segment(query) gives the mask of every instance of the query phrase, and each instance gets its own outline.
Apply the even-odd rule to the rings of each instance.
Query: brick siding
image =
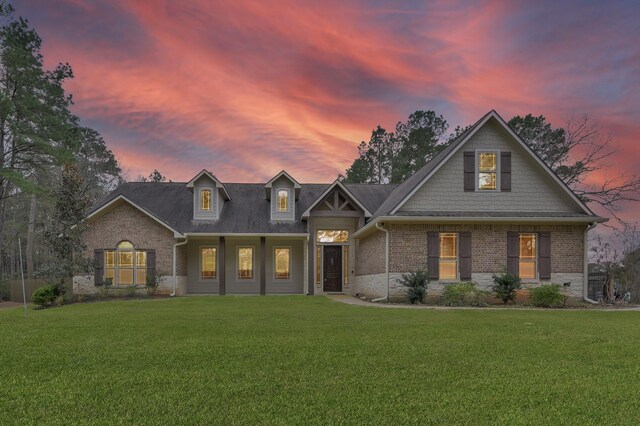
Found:
[[[173,255],[172,251],[175,240],[173,232],[168,229],[126,202],[122,202],[101,216],[91,221],[87,230],[84,235],[88,255],[92,257],[94,249],[114,249],[118,243],[124,240],[130,241],[136,249],[156,249],[156,270],[165,275],[172,275],[173,261]],[[178,246],[177,251],[177,275],[186,275],[186,253],[185,246]]]
[[[453,232],[470,231],[472,235],[472,272],[477,273],[489,273],[498,272],[506,268],[507,248],[507,231],[532,232],[549,231],[551,235],[551,273],[583,273],[584,239],[584,226],[580,225],[453,225],[431,224],[390,224],[390,272],[407,272],[425,268],[427,260],[427,232],[431,231],[442,232]],[[384,244],[380,250],[384,251]]]
[[[356,254],[356,276],[384,273],[385,271],[385,251],[386,237],[384,232],[380,231],[376,231],[376,232],[367,236],[359,241]]]

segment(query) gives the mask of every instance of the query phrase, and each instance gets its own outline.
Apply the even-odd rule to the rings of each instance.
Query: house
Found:
[[[572,297],[583,297],[587,286],[586,239],[588,230],[605,219],[597,216],[535,155],[494,110],[489,112],[410,178],[400,185],[345,184],[338,181],[328,184],[302,184],[284,170],[265,183],[225,183],[205,169],[185,183],[123,183],[87,215],[86,245],[96,264],[94,275],[74,276],[74,292],[95,293],[107,279],[117,286],[144,286],[146,275],[159,273],[163,276],[159,291],[172,294],[317,294],[336,293],[359,294],[372,298],[404,298],[404,293],[396,280],[404,273],[426,268],[431,279],[430,291],[441,290],[447,283],[470,280],[487,289],[492,283],[492,274],[506,269],[520,276],[530,287],[550,282],[562,284]]]

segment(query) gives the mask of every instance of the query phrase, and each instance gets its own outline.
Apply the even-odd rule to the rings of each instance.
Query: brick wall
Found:
[[[384,232],[380,231],[375,232],[358,241],[356,257],[356,276],[383,273],[385,272],[385,251],[386,237]]]
[[[547,231],[551,232],[551,273],[583,273],[584,239],[584,226],[580,225],[450,225],[428,224],[390,224],[390,272],[404,272],[413,271],[426,267],[427,257],[427,232],[431,231],[440,232],[451,232],[470,231],[472,235],[472,272],[477,273],[489,273],[498,272],[506,268],[507,248],[507,231],[532,232]],[[384,245],[382,249],[384,257]]]
[[[88,255],[92,257],[94,249],[106,249],[115,248],[120,241],[129,240],[136,248],[156,250],[156,270],[166,275],[172,275],[172,264],[173,260],[172,247],[175,242],[174,236],[172,232],[145,214],[124,201],[91,222],[84,236],[87,247]],[[177,275],[182,276],[186,275],[186,253],[185,246],[178,246],[177,251]]]

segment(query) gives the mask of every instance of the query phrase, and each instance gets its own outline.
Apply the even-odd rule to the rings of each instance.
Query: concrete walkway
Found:
[[[635,306],[615,308],[606,308],[593,305],[587,305],[583,308],[562,308],[558,309],[546,308],[540,308],[525,306],[513,306],[515,305],[503,306],[473,307],[454,307],[427,305],[395,304],[397,303],[375,303],[363,300],[350,295],[328,295],[327,297],[332,300],[338,302],[351,305],[379,308],[420,309],[445,310],[539,310],[543,311],[558,310],[564,311],[569,310],[618,311],[636,311],[640,312],[640,306]]]

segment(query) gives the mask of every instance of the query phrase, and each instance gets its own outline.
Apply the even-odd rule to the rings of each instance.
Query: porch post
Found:
[[[314,262],[315,251],[314,248],[314,238],[310,235],[307,242],[307,254],[308,274],[307,278],[308,284],[308,295],[314,295],[315,287]]]
[[[266,295],[266,237],[262,236],[260,239],[260,295]]]
[[[225,265],[226,267],[225,254],[225,237],[221,236],[219,239],[219,295],[225,295],[226,291],[226,270]]]

